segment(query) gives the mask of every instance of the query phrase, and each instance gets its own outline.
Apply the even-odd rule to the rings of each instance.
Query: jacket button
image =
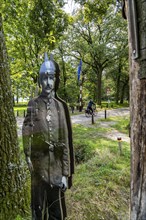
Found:
[[[49,121],[50,121],[50,117],[51,119],[50,115],[47,115],[46,120]]]

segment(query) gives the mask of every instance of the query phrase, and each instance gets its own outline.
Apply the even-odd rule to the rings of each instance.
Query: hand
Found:
[[[33,168],[32,161],[31,163],[30,157],[26,157],[26,161],[28,166],[29,171],[31,172],[29,173],[32,173],[34,169]]]
[[[63,176],[62,179],[62,191],[65,192],[68,187],[67,178],[68,177]]]

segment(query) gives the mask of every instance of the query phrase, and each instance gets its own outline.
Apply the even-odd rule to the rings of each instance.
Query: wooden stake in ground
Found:
[[[120,155],[122,155],[122,138],[120,137],[117,138],[118,144]]]

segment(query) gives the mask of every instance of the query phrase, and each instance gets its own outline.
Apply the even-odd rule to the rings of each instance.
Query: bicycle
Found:
[[[96,110],[95,112],[96,108],[97,107],[93,108],[93,114],[91,109],[85,109],[85,116],[88,117],[93,116],[91,115],[96,116],[97,114]]]

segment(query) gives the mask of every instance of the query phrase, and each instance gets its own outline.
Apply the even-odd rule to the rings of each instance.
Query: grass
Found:
[[[130,121],[130,117],[129,116],[125,116],[124,120],[123,118],[118,118],[118,121],[119,122],[114,124],[110,127],[117,129],[117,130],[126,134],[128,134],[129,130]],[[117,120],[116,116],[115,118],[114,116],[112,119],[111,117],[111,120],[116,122]]]
[[[22,107],[27,106],[29,100],[26,102],[22,102],[16,103],[15,101],[15,107]]]
[[[75,156],[82,152],[80,159],[80,164],[77,159],[76,171],[74,175],[73,187],[67,191],[66,196],[67,202],[68,216],[67,220],[80,220],[84,219],[95,220],[103,220],[101,219],[110,220],[127,220],[129,213],[130,180],[130,148],[128,143],[122,142],[123,152],[121,156],[118,148],[117,142],[100,136],[101,131],[105,132],[108,130],[96,126],[89,128],[82,126],[75,125],[73,129],[74,142],[75,150]],[[126,122],[125,118],[117,117],[116,116],[115,121],[117,121],[116,126],[117,130],[122,122],[123,126]],[[120,132],[123,131],[121,127]]]
[[[24,106],[20,107],[14,107],[14,111],[22,111],[27,109],[27,106]]]
[[[113,122],[110,126],[115,129],[118,130],[118,131],[128,135],[130,122],[130,116],[121,117],[115,116],[113,117],[107,118],[106,120],[104,119],[99,119],[99,121]]]
[[[118,145],[116,140],[114,141],[101,136],[101,132],[102,133],[106,134],[111,128],[103,128],[97,123],[88,127],[77,125],[73,125],[73,138],[75,153],[76,164],[75,169],[75,173],[73,177],[73,185],[71,189],[66,191],[66,197],[67,211],[68,215],[67,220],[127,220],[129,216],[130,184],[130,148],[128,143],[122,142],[123,153],[120,156]],[[129,122],[129,117],[112,117],[107,120],[116,122],[112,126],[112,129],[116,129],[121,132],[128,133],[127,126]],[[14,220],[28,220],[28,217],[24,218],[19,217]],[[21,138],[19,139],[21,148],[22,148]]]
[[[26,114],[27,107],[25,106],[21,106],[17,107],[14,107],[14,113],[16,117],[24,117]]]

